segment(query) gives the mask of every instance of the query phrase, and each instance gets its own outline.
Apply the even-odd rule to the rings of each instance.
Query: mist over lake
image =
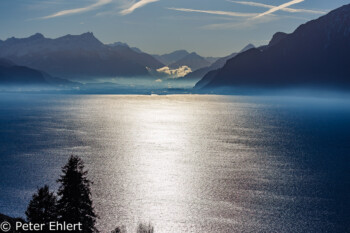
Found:
[[[102,232],[109,232],[119,225],[125,225],[131,232],[140,221],[152,222],[157,233],[186,232],[344,232],[349,231],[350,152],[349,142],[350,122],[350,103],[348,98],[310,98],[274,96],[210,96],[204,95],[140,96],[78,95],[44,95],[2,94],[0,100],[0,212],[13,216],[23,216],[29,200],[38,187],[47,184],[56,191],[58,186],[56,181],[67,158],[72,154],[80,156],[85,162],[90,178],[94,183],[92,187],[94,205],[99,217],[97,228]]]

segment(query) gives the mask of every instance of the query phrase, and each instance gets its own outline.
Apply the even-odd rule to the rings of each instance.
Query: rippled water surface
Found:
[[[39,95],[1,95],[0,106],[0,212],[13,216],[23,216],[27,203],[38,186],[48,184],[57,190],[56,178],[71,153],[83,157],[89,172],[89,177],[95,182],[92,187],[94,204],[99,216],[98,227],[102,232],[109,232],[117,226],[124,225],[133,233],[138,222],[151,222],[155,227],[155,233],[213,232],[349,232],[350,192],[350,101],[342,99],[293,98],[281,97],[200,96],[190,95],[160,96],[108,96],[86,95],[81,96]]]

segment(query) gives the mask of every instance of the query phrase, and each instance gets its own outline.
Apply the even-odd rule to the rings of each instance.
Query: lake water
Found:
[[[95,207],[99,216],[98,227],[102,232],[109,232],[117,226],[125,225],[129,232],[133,232],[139,222],[151,222],[155,227],[155,233],[215,232],[350,232],[350,99],[293,98],[289,97],[208,96],[185,95],[163,96],[112,96],[86,95],[78,96],[56,95],[2,95],[0,101],[0,212],[12,216],[23,216],[27,204],[37,187],[49,184],[51,188],[57,189],[56,181],[63,166],[71,154],[82,156],[89,171],[89,178],[95,182],[92,188]]]

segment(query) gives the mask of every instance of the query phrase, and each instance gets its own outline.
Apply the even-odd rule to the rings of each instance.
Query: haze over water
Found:
[[[139,222],[152,222],[157,233],[204,232],[343,232],[349,231],[350,151],[349,143],[350,121],[350,102],[346,99],[295,98],[289,97],[211,96],[182,95],[166,96],[99,96],[93,95],[75,96],[53,95],[0,95],[0,212],[13,216],[23,216],[27,205],[36,188],[48,183],[51,188],[57,189],[56,179],[70,154],[82,156],[89,171],[89,176],[94,182],[92,187],[94,204],[100,218],[97,227],[103,232],[109,232],[117,226],[125,225],[131,233]]]

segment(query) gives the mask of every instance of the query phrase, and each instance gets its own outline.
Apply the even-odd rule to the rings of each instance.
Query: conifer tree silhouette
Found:
[[[46,228],[47,227],[48,227],[49,222],[53,221],[57,221],[57,209],[56,205],[57,203],[57,199],[54,193],[49,191],[49,187],[46,185],[43,187],[38,189],[36,193],[32,196],[32,200],[30,201],[26,211],[25,213],[27,217],[28,222],[35,223],[44,223]]]
[[[84,168],[84,163],[80,158],[75,156],[71,156],[68,161],[68,162],[62,169],[63,174],[61,176],[57,181],[61,184],[59,188],[58,193],[59,198],[57,208],[58,206],[59,220],[60,222],[73,223],[82,223],[82,231],[77,231],[75,232],[91,233],[98,232],[95,227],[95,224],[97,216],[94,211],[93,204],[91,198],[90,184],[93,184],[87,177],[87,172]]]

